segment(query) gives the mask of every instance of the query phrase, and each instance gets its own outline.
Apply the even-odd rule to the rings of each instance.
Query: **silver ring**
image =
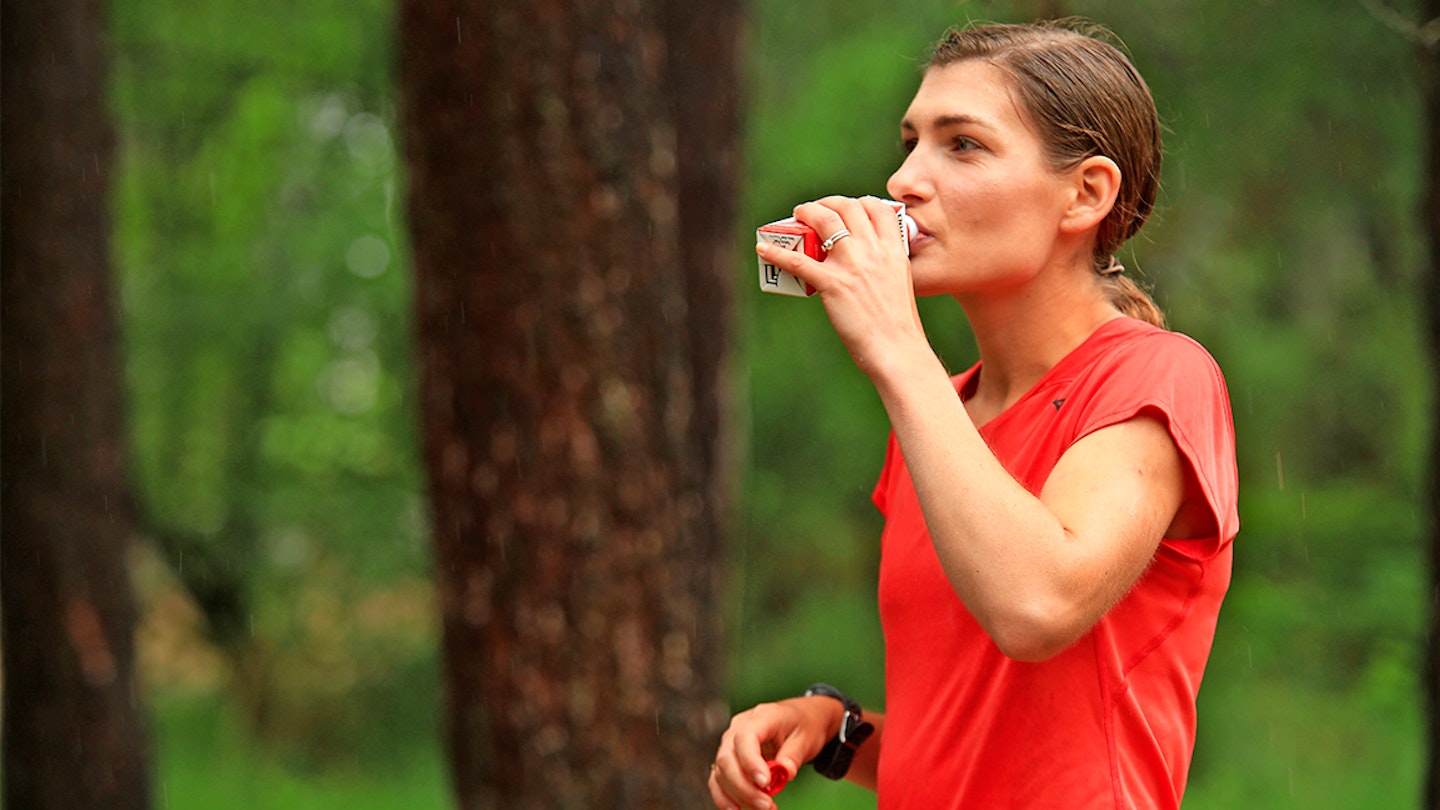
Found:
[[[848,229],[843,228],[838,231],[822,242],[821,247],[823,251],[829,252],[836,243],[842,239],[851,235]]]

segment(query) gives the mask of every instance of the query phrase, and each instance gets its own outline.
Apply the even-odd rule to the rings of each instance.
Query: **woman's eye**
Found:
[[[982,148],[980,144],[973,139],[966,136],[957,136],[953,141],[953,148],[957,151],[965,152],[978,150]]]
[[[914,151],[918,143],[917,139],[906,139],[902,141],[902,146],[903,152],[907,155]]]

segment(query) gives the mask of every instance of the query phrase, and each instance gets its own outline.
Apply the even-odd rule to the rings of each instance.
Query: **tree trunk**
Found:
[[[400,11],[403,130],[409,173],[426,462],[431,487],[454,782],[462,808],[688,807],[701,805],[708,763],[727,711],[722,696],[720,577],[728,470],[723,399],[732,274],[738,273],[734,231],[739,133],[737,0],[526,3],[515,0],[402,0]]]
[[[122,387],[109,281],[107,179],[113,144],[105,97],[107,62],[99,2],[4,0],[0,12],[3,35],[3,108],[0,131],[4,146],[0,250],[4,259],[0,300],[4,410],[0,469],[3,585],[4,703],[3,750],[5,806],[14,809],[143,808],[149,805],[145,736],[134,670],[134,605],[126,559],[129,520],[123,458]]]

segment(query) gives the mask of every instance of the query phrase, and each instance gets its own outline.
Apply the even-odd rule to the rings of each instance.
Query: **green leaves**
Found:
[[[314,753],[316,767],[375,751],[398,695],[416,681],[433,681],[434,639],[407,624],[408,641],[349,622],[349,609],[395,593],[396,609],[416,612],[422,628],[429,608],[408,337],[409,282],[396,191],[399,184],[391,98],[389,4],[365,0],[358,4],[120,3],[114,9],[116,56],[114,97],[122,148],[114,209],[117,255],[123,298],[135,476],[147,525],[143,526],[206,612],[212,641],[224,643],[241,707],[265,737]],[[433,717],[423,710],[409,724],[409,744],[429,749]],[[330,606],[330,624],[321,623],[316,603]]]

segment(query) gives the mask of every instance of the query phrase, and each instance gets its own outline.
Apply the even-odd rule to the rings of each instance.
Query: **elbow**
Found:
[[[993,621],[986,630],[1002,654],[1011,659],[1025,663],[1041,663],[1058,655],[1070,647],[1088,631],[1089,623],[1075,620],[1071,611],[1055,606],[1034,605],[1024,609],[1018,609]]]
[[[1013,660],[1023,663],[1042,663],[1054,657],[1064,651],[1074,641],[1057,642],[1047,639],[1008,639],[1003,641],[997,638],[995,642],[1003,655]]]

